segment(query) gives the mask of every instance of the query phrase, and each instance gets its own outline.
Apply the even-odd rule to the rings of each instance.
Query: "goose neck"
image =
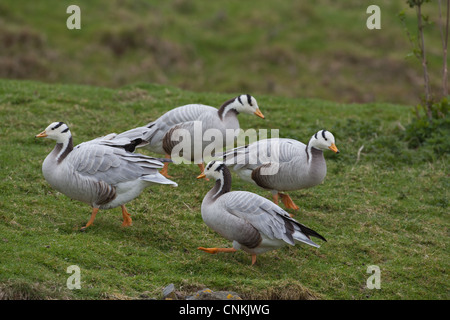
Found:
[[[309,144],[306,146],[306,150],[305,150],[307,158],[307,163],[310,164],[314,157],[315,158],[323,156],[323,152],[319,149],[311,145],[311,143],[307,143]]]
[[[215,184],[208,194],[209,197],[214,201],[222,195],[226,193],[231,191],[231,174],[227,168],[224,168],[223,173],[219,179],[217,179]]]
[[[239,113],[236,109],[237,98],[234,98],[227,101],[219,108],[218,112],[219,118],[223,121],[225,117],[229,116],[236,117]]]
[[[58,164],[64,160],[67,156],[73,149],[73,143],[72,136],[70,136],[70,137],[62,142],[58,142],[55,147],[54,149],[54,153],[56,153],[56,160]]]

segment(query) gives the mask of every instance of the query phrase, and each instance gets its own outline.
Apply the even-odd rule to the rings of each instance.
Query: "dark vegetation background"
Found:
[[[0,77],[18,79],[36,79],[40,81],[87,84],[114,87],[141,81],[172,85],[189,90],[216,92],[248,92],[256,95],[264,93],[290,97],[313,97],[342,102],[369,102],[380,101],[405,104],[417,104],[423,85],[420,63],[413,57],[406,58],[412,49],[398,15],[404,9],[406,14],[406,24],[414,35],[416,26],[415,13],[403,0],[291,1],[220,1],[178,0],[162,1],[140,0],[115,0],[75,1],[81,8],[81,30],[68,30],[65,25],[68,16],[66,9],[73,1],[45,1],[5,0],[0,3]],[[432,83],[436,89],[440,82],[440,36],[436,24],[425,29],[429,63]],[[381,7],[381,30],[366,29],[367,7],[373,3]],[[436,23],[436,3],[424,6],[424,14],[431,12],[430,20]]]

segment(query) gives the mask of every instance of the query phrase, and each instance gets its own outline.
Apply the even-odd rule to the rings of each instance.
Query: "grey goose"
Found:
[[[93,207],[90,221],[81,229],[83,230],[92,224],[99,209],[108,209],[122,206],[123,226],[129,226],[132,222],[130,215],[125,208],[125,204],[137,197],[147,187],[153,184],[165,184],[177,186],[177,184],[161,175],[158,171],[168,159],[158,159],[134,153],[135,146],[146,143],[140,139],[131,141],[125,138],[113,139],[114,135],[110,135],[82,143],[74,147],[71,133],[68,126],[62,122],[53,122],[45,130],[35,137],[40,138],[48,138],[56,141],[56,145],[53,150],[45,159],[42,165],[43,176],[53,188],[71,198],[88,204]]]
[[[327,166],[322,152],[329,149],[338,154],[339,152],[335,144],[335,138],[331,132],[324,130],[320,130],[314,134],[306,145],[303,143],[293,139],[280,138],[260,140],[248,145],[229,150],[222,155],[222,159],[225,164],[233,169],[242,179],[272,192],[273,200],[277,205],[279,196],[286,208],[298,210],[299,208],[286,193],[281,193],[281,191],[290,191],[313,187],[323,182],[327,172]]]
[[[256,256],[270,250],[274,250],[287,245],[294,245],[298,243],[304,243],[316,247],[320,247],[310,239],[311,236],[326,241],[324,237],[290,217],[288,213],[268,199],[247,191],[231,191],[231,173],[225,164],[219,161],[210,161],[206,167],[204,172],[196,178],[210,177],[215,180],[215,185],[204,197],[201,207],[202,218],[206,225],[228,240],[233,241],[233,248],[209,248],[201,247],[197,249],[213,254],[220,252],[234,252],[238,250],[242,250],[252,255],[252,266],[256,261]]]
[[[211,141],[204,141],[203,134],[207,129],[215,129],[221,132],[223,140],[214,142],[219,142],[218,147],[226,147],[226,130],[231,129],[238,133],[239,126],[238,113],[254,114],[259,117],[264,118],[258,106],[256,99],[248,94],[244,94],[226,101],[219,109],[214,107],[201,104],[189,104],[175,108],[167,112],[154,121],[149,123],[145,126],[132,129],[117,135],[116,138],[126,137],[132,140],[139,138],[148,142],[143,148],[155,153],[165,155],[166,158],[170,158],[173,150],[179,139],[176,138],[177,129],[184,129],[192,137],[191,142],[191,151],[181,155],[189,161],[197,163],[202,173],[204,169],[203,158],[203,152],[206,146],[211,144]],[[201,133],[199,136],[201,141],[196,140],[197,135],[193,134],[197,123],[201,123]],[[168,163],[165,163],[161,173],[168,178]],[[198,142],[201,148],[194,148],[193,143]]]

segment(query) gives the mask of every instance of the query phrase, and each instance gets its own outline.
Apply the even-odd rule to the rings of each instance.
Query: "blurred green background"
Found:
[[[75,1],[49,0],[45,1],[1,0],[0,5],[0,78],[33,79],[54,83],[73,83],[106,86],[114,88],[139,82],[148,82],[175,86],[193,91],[229,93],[244,92],[292,97],[325,99],[341,102],[388,102],[406,104],[417,104],[424,89],[420,63],[414,57],[406,58],[412,49],[398,15],[404,9],[406,14],[406,23],[412,34],[416,34],[415,11],[408,7],[405,0],[366,0],[272,1],[238,0],[216,1],[182,0],[159,1],[145,0],[105,0]],[[426,40],[432,84],[436,92],[440,87],[440,68],[442,61],[439,30],[434,23],[426,28]],[[366,28],[367,7],[373,3],[381,7],[381,30],[370,30]],[[76,3],[81,9],[81,30],[68,30],[66,7]],[[437,0],[423,7],[433,23],[437,21]]]

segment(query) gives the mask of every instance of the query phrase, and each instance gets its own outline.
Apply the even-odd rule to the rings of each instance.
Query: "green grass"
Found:
[[[0,298],[109,299],[139,298],[143,291],[159,299],[163,287],[172,282],[181,292],[190,293],[201,287],[234,290],[247,299],[448,299],[448,225],[448,156],[444,154],[438,157],[425,148],[407,149],[399,124],[406,126],[411,120],[411,107],[392,104],[344,104],[314,99],[284,98],[266,95],[255,95],[266,120],[247,115],[240,115],[241,128],[280,128],[280,136],[306,141],[318,129],[326,128],[335,134],[340,155],[326,153],[328,173],[324,183],[312,189],[289,193],[301,209],[294,217],[325,236],[329,240],[318,249],[306,246],[287,247],[259,256],[256,266],[250,266],[250,257],[244,253],[210,255],[197,250],[197,246],[231,246],[229,242],[210,230],[202,221],[200,212],[201,200],[213,183],[195,180],[198,170],[196,165],[172,165],[170,169],[179,188],[157,186],[146,190],[127,206],[133,217],[133,227],[122,228],[120,209],[101,211],[92,227],[83,233],[78,231],[90,217],[90,206],[70,199],[52,189],[42,177],[41,163],[54,146],[52,141],[33,138],[53,121],[65,121],[70,127],[76,144],[112,132],[119,132],[148,122],[173,107],[194,102],[217,106],[236,94],[196,93],[166,86],[140,83],[115,89],[75,85],[53,85],[29,81],[0,80],[0,200]],[[366,289],[368,265],[378,265],[381,270],[381,290]],[[81,270],[81,290],[68,290],[66,268],[77,264]],[[234,176],[232,189],[251,191],[269,198],[269,193],[244,183]]]
[[[424,90],[420,63],[415,59],[406,57],[412,49],[397,13],[405,9],[407,24],[411,34],[416,35],[415,12],[407,7],[406,0],[288,1],[202,1],[180,0],[157,1],[147,0],[80,0],[76,2],[81,8],[81,30],[66,29],[67,8],[73,1],[8,1],[0,3],[0,77],[20,79],[35,79],[48,82],[81,83],[118,88],[126,84],[142,81],[176,86],[193,91],[226,92],[248,91],[254,94],[267,94],[291,97],[318,98],[342,102],[363,102],[418,103]],[[424,6],[423,10],[434,24],[426,27],[426,43],[433,93],[439,97],[440,89],[442,56],[440,48],[440,35],[437,26],[437,1]],[[382,13],[381,30],[366,29],[367,7],[373,4],[379,5]]]

